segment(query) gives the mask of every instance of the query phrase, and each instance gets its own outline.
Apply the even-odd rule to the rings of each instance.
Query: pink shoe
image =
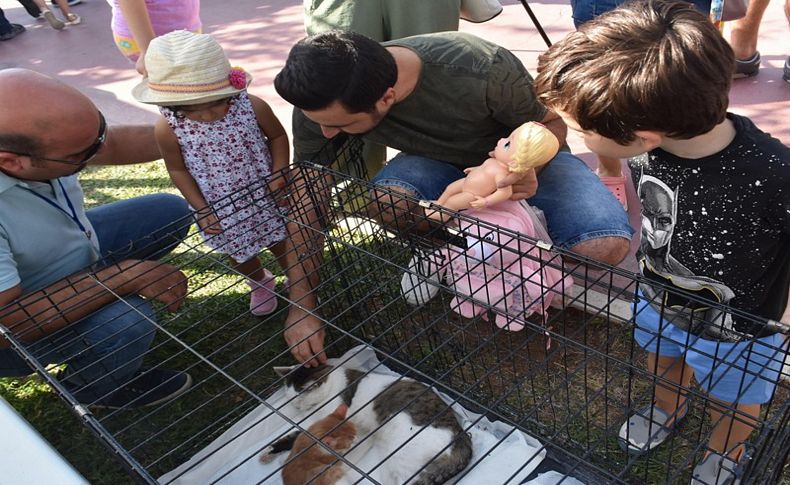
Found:
[[[627,204],[625,182],[626,184],[625,174],[618,177],[599,176],[600,179],[609,191],[614,195],[627,212]]]
[[[252,289],[250,303],[250,310],[253,315],[258,316],[264,316],[273,313],[277,308],[278,303],[276,294],[274,291],[276,284],[274,276],[268,270],[264,269],[264,276],[260,281],[254,282],[251,279],[248,283]]]

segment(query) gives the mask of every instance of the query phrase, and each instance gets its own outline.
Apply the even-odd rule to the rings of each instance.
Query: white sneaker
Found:
[[[409,262],[408,269],[404,274],[401,280],[401,290],[404,297],[409,304],[416,306],[423,305],[436,296],[439,290],[439,286],[446,273],[446,267],[444,254],[438,250],[431,253],[427,253],[421,250],[417,250]]]

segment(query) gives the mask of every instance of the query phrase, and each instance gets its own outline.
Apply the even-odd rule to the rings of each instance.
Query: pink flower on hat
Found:
[[[246,87],[246,79],[247,81],[246,71],[242,68],[234,65],[231,69],[228,76],[231,86],[236,89],[242,89]]]

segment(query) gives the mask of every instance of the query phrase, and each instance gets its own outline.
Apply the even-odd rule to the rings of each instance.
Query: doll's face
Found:
[[[490,155],[494,158],[500,161],[509,165],[512,160],[512,155],[515,148],[511,142],[512,135],[509,137],[500,139],[496,146],[494,150]]]

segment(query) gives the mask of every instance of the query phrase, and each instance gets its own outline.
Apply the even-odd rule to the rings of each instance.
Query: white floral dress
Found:
[[[185,166],[196,182],[208,204],[212,207],[220,222],[223,231],[217,235],[202,234],[208,247],[229,255],[238,262],[244,262],[257,255],[262,249],[286,238],[285,223],[281,213],[269,194],[266,182],[270,177],[272,164],[271,155],[246,92],[242,92],[231,100],[227,114],[222,119],[212,122],[195,121],[177,115],[167,107],[159,108],[178,139]]]

